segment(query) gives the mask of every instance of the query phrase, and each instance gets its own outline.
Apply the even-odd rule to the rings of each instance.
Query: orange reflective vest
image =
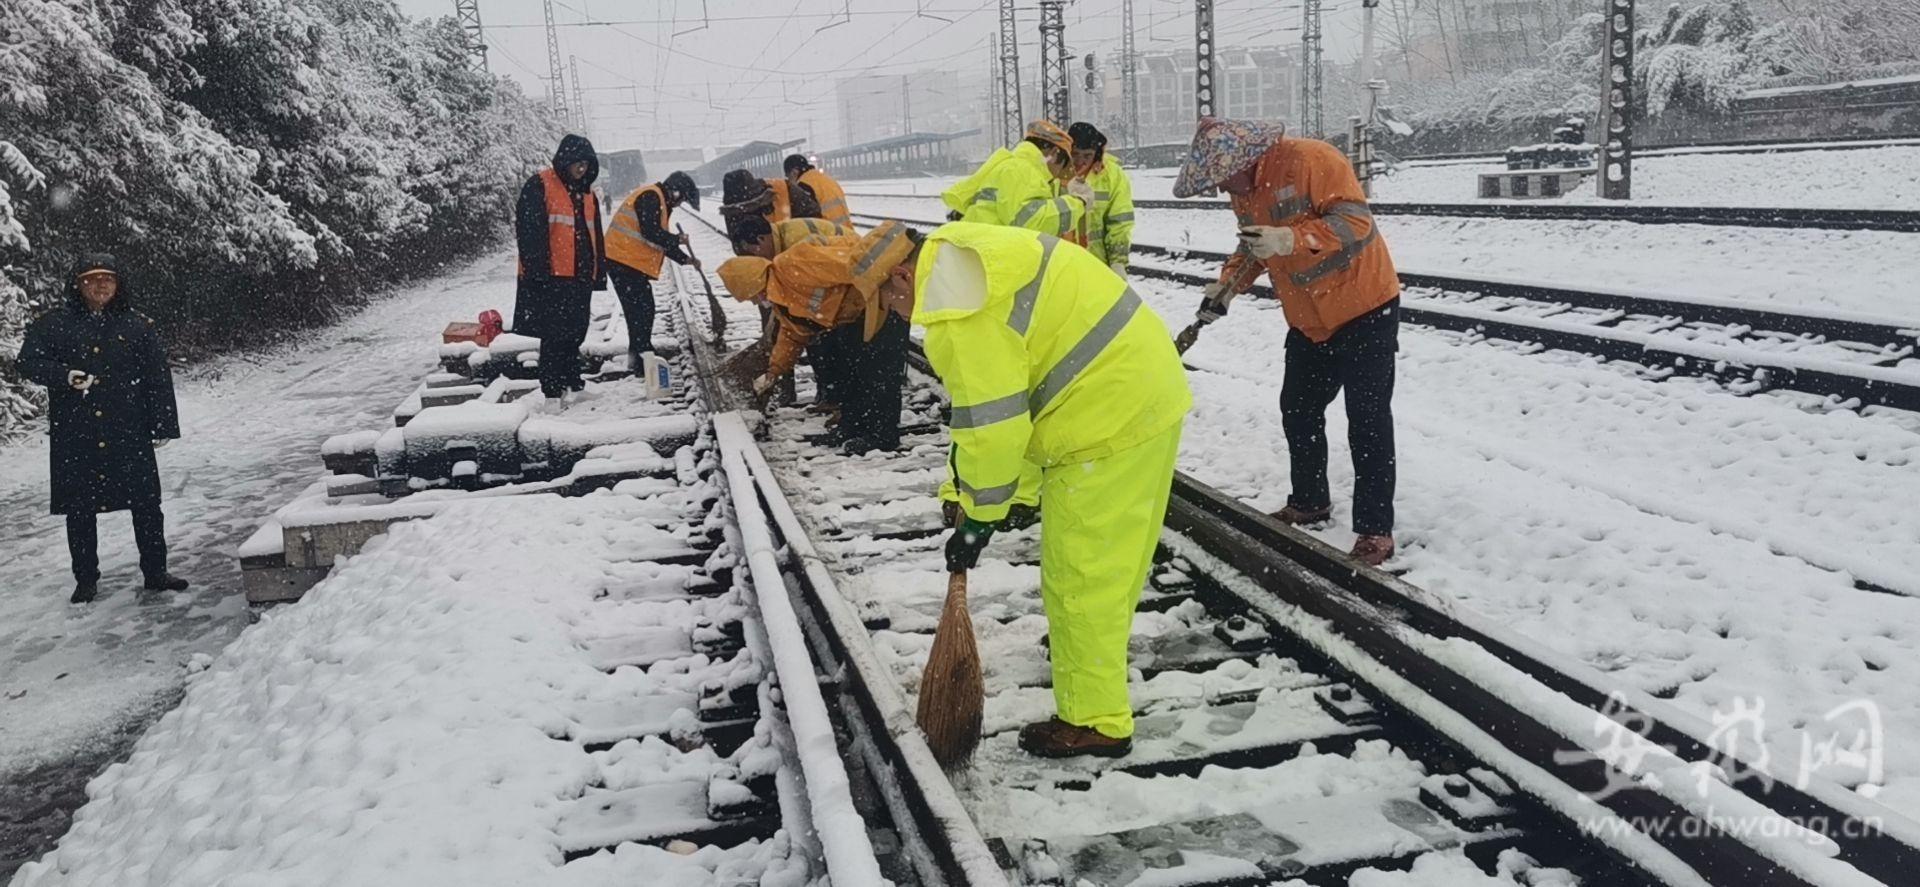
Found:
[[[791,207],[790,183],[784,179],[766,179],[765,183],[773,193],[773,207],[767,218],[770,223],[778,223],[792,218]]]
[[[548,167],[537,174],[542,183],[547,216],[550,275],[556,278],[574,278],[576,270],[576,216],[572,193],[566,186],[557,170]],[[589,230],[589,244],[599,230],[598,196],[590,189],[581,194],[581,204]],[[605,272],[596,256],[593,279],[598,281]],[[524,265],[519,272],[524,277]]]
[[[1381,240],[1362,189],[1345,154],[1327,142],[1288,137],[1268,149],[1257,162],[1253,188],[1248,194],[1232,196],[1231,203],[1240,225],[1290,227],[1295,235],[1294,252],[1264,260],[1265,268],[1290,326],[1315,342],[1327,342],[1343,325],[1385,304],[1399,294],[1400,282],[1385,243]],[[1247,262],[1256,260],[1238,251],[1228,261],[1219,279],[1232,282]],[[1246,280],[1242,292],[1257,279],[1257,273]]]
[[[606,251],[608,259],[657,279],[661,275],[665,253],[642,235],[635,204],[643,194],[653,193],[660,204],[660,224],[663,231],[670,225],[670,209],[660,184],[656,183],[637,189],[622,203],[606,233]]]
[[[799,179],[800,183],[807,185],[817,197],[821,212],[821,217],[842,225],[851,225],[851,216],[847,205],[845,192],[837,182],[816,168],[807,170]]]

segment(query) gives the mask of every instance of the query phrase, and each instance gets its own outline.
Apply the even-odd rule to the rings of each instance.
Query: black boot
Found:
[[[190,584],[187,580],[165,573],[155,576],[150,576],[145,579],[144,587],[148,590],[163,591],[182,591],[188,588]]]
[[[78,580],[75,589],[70,598],[70,603],[77,604],[89,603],[95,599],[97,592],[97,580]]]

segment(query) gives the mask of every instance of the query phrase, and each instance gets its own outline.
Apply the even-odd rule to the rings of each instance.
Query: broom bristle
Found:
[[[966,598],[966,573],[953,573],[920,687],[917,712],[918,723],[936,760],[949,770],[970,761],[980,742],[983,718],[984,684],[976,640]]]

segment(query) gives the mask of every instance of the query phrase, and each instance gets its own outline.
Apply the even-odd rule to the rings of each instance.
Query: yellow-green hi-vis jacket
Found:
[[[1011,150],[997,149],[974,174],[943,191],[942,200],[948,208],[960,213],[962,221],[1026,228],[1059,237],[1066,237],[1077,232],[1087,207],[1078,199],[1064,194],[1049,171],[1045,159],[1035,145],[1022,141]]]

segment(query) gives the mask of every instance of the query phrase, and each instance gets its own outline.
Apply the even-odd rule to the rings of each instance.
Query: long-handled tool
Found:
[[[967,573],[949,573],[948,589],[934,639],[920,684],[916,719],[937,762],[950,770],[969,761],[980,743],[983,722],[984,684],[975,634],[967,603]]]
[[[722,306],[717,297],[705,272],[702,268],[699,273],[709,305],[712,337],[716,344],[723,341],[727,323]],[[683,227],[676,225],[676,233],[682,237],[688,255],[697,262],[698,258],[691,245],[691,241],[686,237]]]
[[[1265,268],[1264,263],[1254,257],[1243,248],[1236,250],[1234,255],[1243,257],[1243,262],[1233,279],[1228,282],[1222,293],[1232,295],[1250,284]],[[1207,324],[1198,318],[1175,337],[1176,351],[1182,355],[1196,343],[1202,328]]]

